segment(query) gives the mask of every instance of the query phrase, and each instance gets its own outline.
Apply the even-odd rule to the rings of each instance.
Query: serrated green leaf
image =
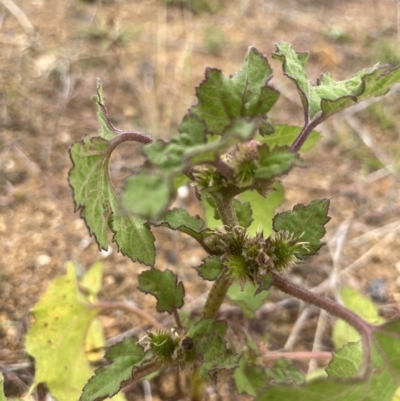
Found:
[[[382,324],[384,320],[379,314],[378,310],[372,301],[354,289],[349,287],[345,287],[340,290],[339,295],[344,306],[351,310],[368,322],[372,324]],[[360,337],[358,332],[351,326],[342,320],[340,319],[335,322],[333,329],[332,338],[336,348],[340,348],[349,342],[357,342]]]
[[[155,257],[154,237],[148,227],[144,225],[144,220],[136,216],[124,216],[120,214],[119,207],[115,193],[108,176],[108,164],[109,158],[108,141],[100,137],[93,138],[85,137],[82,141],[74,144],[69,151],[74,165],[69,174],[69,181],[73,189],[76,210],[80,210],[81,217],[84,218],[91,234],[95,236],[100,249],[108,249],[107,230],[107,223],[109,219],[111,228],[114,232],[113,240],[117,242],[120,251],[132,259],[150,266],[154,265]]]
[[[200,266],[196,267],[196,269],[198,273],[202,278],[206,280],[213,281],[217,279],[224,269],[221,259],[217,256],[210,256],[203,259],[203,262]]]
[[[206,128],[204,122],[198,117],[189,113],[184,118],[179,129],[180,133],[177,137],[172,138],[170,142],[166,142],[161,140],[154,141],[150,144],[146,145],[143,150],[148,159],[154,164],[160,167],[165,174],[171,174],[182,171],[189,166],[187,162],[185,166],[185,159],[192,151],[200,148],[206,144]]]
[[[154,295],[157,300],[157,312],[167,312],[171,314],[173,310],[180,309],[184,303],[183,299],[185,295],[185,291],[182,282],[178,282],[177,276],[168,269],[164,271],[153,268],[151,270],[143,272],[138,276],[139,284],[139,290],[147,294],[148,293]]]
[[[155,223],[150,223],[156,227],[161,226],[168,227],[174,230],[178,230],[189,235],[199,241],[212,234],[214,231],[207,229],[203,229],[205,222],[198,216],[190,216],[186,210],[174,208],[174,209],[168,211]]]
[[[273,220],[273,228],[275,232],[282,231],[287,231],[294,234],[302,242],[307,242],[307,249],[302,248],[296,253],[296,257],[301,258],[305,256],[315,254],[323,244],[320,240],[326,233],[324,226],[331,219],[328,217],[329,199],[318,199],[311,202],[309,205],[305,206],[301,204],[295,206],[292,211],[283,212],[276,215]]]
[[[174,209],[168,211],[163,215],[161,220],[154,225],[167,224],[170,228],[174,230],[178,230],[183,227],[196,233],[200,233],[204,226],[204,221],[198,216],[191,216],[186,210],[174,208]]]
[[[342,379],[348,379],[354,377],[358,372],[360,368],[363,356],[362,355],[362,347],[360,342],[355,342],[353,343],[349,343],[345,345],[341,348],[332,354],[332,359],[328,366],[325,370],[329,377],[336,377]]]
[[[329,73],[323,74],[319,79],[316,86],[312,85],[308,79],[306,73],[305,68],[308,58],[308,54],[295,52],[291,45],[285,42],[279,42],[276,46],[276,51],[272,57],[280,61],[285,75],[295,82],[301,98],[306,118],[306,123],[310,122],[316,119],[322,121],[340,110],[350,106],[356,102],[372,96],[381,96],[385,94],[393,84],[400,81],[400,67],[392,68],[389,66],[382,66],[378,64],[370,68],[362,70],[349,79],[344,81],[334,81]]]
[[[107,175],[108,157],[106,153],[108,146],[108,141],[102,138],[90,138],[87,136],[80,142],[76,143],[71,147],[70,152],[71,158],[74,164],[73,168],[70,170],[69,181],[74,191],[75,209],[80,211],[81,217],[85,219],[91,234],[95,236],[97,242],[100,248],[105,250],[108,248],[106,216],[111,210],[108,199],[115,196],[113,190],[109,184]]]
[[[255,172],[255,179],[266,180],[273,178],[278,177],[285,174],[291,169],[294,164],[301,165],[302,161],[298,155],[290,150],[290,148],[286,147],[276,147],[271,151],[268,146],[264,145],[260,145],[258,148],[259,160],[260,165]]]
[[[136,369],[141,366],[144,362],[149,361],[152,357],[151,353],[145,353],[142,347],[138,344],[138,340],[132,336],[111,347],[107,352],[105,356],[111,364],[96,370],[94,375],[84,387],[80,401],[100,401],[113,396],[119,392],[124,383],[133,378]]]
[[[257,291],[257,286],[251,283],[246,283],[243,287],[238,283],[233,283],[229,288],[227,294],[228,297],[232,302],[240,307],[245,315],[249,318],[254,318],[255,314],[253,313],[264,303],[268,296],[268,292],[264,290],[255,294]]]
[[[159,216],[167,207],[172,198],[172,183],[168,181],[168,178],[150,171],[143,170],[138,173],[128,178],[125,183],[121,196],[121,202],[123,207],[126,212],[133,216],[137,215],[149,219]]]
[[[273,125],[274,132],[267,136],[257,136],[257,140],[262,144],[266,144],[271,150],[278,146],[290,146],[301,132],[301,127],[285,125],[284,123],[280,125]],[[316,131],[312,131],[303,145],[300,150],[305,152],[311,149],[322,136]]]
[[[249,117],[251,118],[265,116],[276,102],[279,96],[278,92],[267,84],[272,76],[272,71],[266,58],[253,47],[250,47],[243,64],[240,70],[230,78],[226,77],[220,70],[208,68],[206,71],[206,78],[196,90],[196,95],[198,99],[198,104],[190,109],[191,113],[198,115],[205,122],[207,126],[208,133],[215,135],[222,135],[226,126],[231,122],[240,117]]]
[[[255,191],[247,191],[239,195],[242,202],[249,202],[252,209],[252,216],[253,220],[247,231],[250,236],[255,236],[257,232],[264,231],[264,237],[268,237],[272,232],[272,221],[277,207],[281,205],[284,200],[284,193],[282,185],[277,183],[272,186],[272,191],[264,197]],[[208,215],[206,219],[208,226],[209,224]]]
[[[126,211],[139,214],[151,219],[157,219],[159,214],[163,211],[172,199],[174,192],[174,183],[177,177],[187,172],[189,168],[199,164],[214,162],[222,153],[235,144],[250,139],[255,133],[257,126],[255,122],[242,119],[234,121],[224,128],[225,135],[218,141],[211,141],[207,143],[193,144],[190,140],[190,135],[183,133],[168,144],[157,141],[144,147],[144,154],[159,168],[137,174],[128,179],[122,195],[122,203]],[[190,115],[185,117],[187,119],[195,116]],[[180,139],[186,135],[185,139]]]
[[[199,127],[199,124],[205,124],[196,116],[189,113],[184,118],[180,128],[181,134],[175,137],[168,143],[160,140],[152,142],[143,148],[143,152],[150,161],[159,168],[166,177],[174,177],[179,174],[183,173],[191,167],[206,162],[212,162],[222,153],[235,144],[250,139],[254,134],[257,127],[256,123],[247,119],[238,119],[224,126],[224,136],[218,140],[212,140],[205,143],[205,126]],[[189,133],[185,132],[190,129],[193,124],[193,129]]]
[[[105,106],[105,100],[103,96],[101,81],[98,77],[97,82],[97,96],[94,96],[93,99],[97,106],[97,117],[100,124],[100,128],[99,133],[100,137],[108,140],[113,138],[116,134],[113,128],[110,124],[104,111],[101,105]]]
[[[78,399],[84,385],[92,374],[92,370],[89,364],[85,351],[85,343],[89,326],[100,310],[92,308],[89,302],[79,293],[75,273],[75,267],[71,264],[67,264],[68,274],[58,278],[53,281],[32,311],[35,321],[26,336],[26,348],[28,353],[35,358],[36,364],[35,383],[46,383],[51,394],[59,401],[69,401]],[[66,376],[68,380],[66,386]]]
[[[400,322],[399,320],[374,329],[373,340],[373,363],[371,376],[367,377],[363,380],[346,380],[346,381],[334,379],[320,380],[313,381],[302,387],[298,388],[279,386],[275,387],[271,387],[261,393],[256,397],[256,401],[320,401],[322,393],[324,401],[378,401],[391,401],[400,381]]]

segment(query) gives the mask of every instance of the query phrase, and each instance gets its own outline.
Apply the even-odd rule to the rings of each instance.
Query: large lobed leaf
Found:
[[[319,78],[316,86],[312,85],[308,78],[305,70],[308,59],[308,53],[296,52],[289,43],[283,42],[279,42],[276,46],[276,51],[272,57],[280,61],[285,75],[295,82],[302,101],[306,119],[306,124],[317,119],[320,122],[337,112],[352,105],[356,102],[368,97],[384,95],[390,88],[394,84],[400,81],[400,67],[392,68],[390,66],[377,64],[373,67],[362,70],[349,79],[344,81],[335,81],[328,72],[324,74]]]
[[[60,401],[77,401],[86,382],[92,374],[92,370],[85,352],[85,344],[89,328],[100,310],[92,308],[89,302],[85,300],[79,291],[75,275],[75,267],[71,264],[67,264],[68,271],[66,275],[58,278],[53,281],[32,311],[35,320],[26,337],[26,348],[28,353],[36,359],[36,371],[35,380],[37,384],[45,383],[53,397]]]
[[[69,182],[73,189],[76,210],[80,210],[80,214],[85,220],[90,231],[95,237],[100,249],[108,249],[107,230],[108,221],[114,233],[113,241],[117,242],[120,251],[134,261],[138,261],[147,265],[154,265],[155,258],[154,237],[142,218],[135,216],[128,216],[121,214],[115,193],[110,181],[108,173],[108,165],[110,153],[108,151],[108,140],[98,137],[93,138],[85,137],[82,141],[74,144],[69,151],[74,165],[69,174]]]
[[[279,93],[267,84],[272,77],[272,71],[266,58],[253,47],[250,47],[240,70],[228,79],[220,70],[208,68],[206,71],[206,78],[196,90],[196,95],[199,103],[191,108],[191,112],[197,115],[206,123],[207,129],[209,134],[222,135],[226,126],[231,122],[240,117],[248,117],[253,118],[259,116],[265,116],[275,103],[279,97]]]

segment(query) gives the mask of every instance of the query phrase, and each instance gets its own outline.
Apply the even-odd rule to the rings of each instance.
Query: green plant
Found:
[[[284,276],[291,266],[300,263],[320,249],[328,220],[329,199],[316,199],[307,205],[297,204],[292,210],[277,214],[273,212],[280,199],[280,177],[287,175],[294,166],[303,164],[298,151],[309,148],[319,135],[313,129],[333,114],[369,96],[382,96],[400,79],[400,68],[377,65],[361,71],[346,81],[335,82],[329,74],[322,75],[315,87],[310,83],[305,72],[308,54],[295,52],[288,43],[280,42],[272,57],[282,63],[284,74],[296,85],[304,110],[304,126],[275,125],[266,116],[278,99],[280,93],[269,85],[272,72],[266,57],[251,47],[240,70],[229,78],[216,69],[207,69],[205,79],[195,91],[199,102],[185,114],[177,135],[168,142],[154,139],[142,132],[118,130],[111,124],[99,82],[95,99],[101,128],[98,137],[87,137],[72,146],[70,153],[73,164],[69,177],[74,194],[75,205],[101,249],[108,249],[108,227],[122,254],[151,268],[139,275],[139,290],[156,298],[158,312],[167,312],[175,318],[174,327],[164,327],[149,332],[145,339],[129,338],[109,349],[105,356],[109,364],[98,369],[83,389],[81,401],[102,400],[115,394],[125,385],[166,367],[174,367],[181,370],[191,366],[191,399],[201,400],[204,381],[216,382],[221,371],[232,371],[239,391],[251,394],[258,400],[390,400],[400,382],[400,320],[377,327],[344,306],[289,282]],[[302,380],[299,372],[285,361],[279,363],[277,370],[265,369],[257,354],[257,348],[248,338],[246,351],[235,350],[226,341],[227,322],[215,320],[226,296],[244,303],[249,315],[265,299],[271,286],[321,308],[344,321],[359,333],[361,343],[349,343],[335,353],[327,369],[328,378],[297,386],[281,384],[267,387],[269,381]],[[156,257],[152,230],[161,226],[180,231],[194,238],[209,255],[196,270],[201,278],[214,282],[199,319],[184,324],[178,311],[184,305],[185,287],[177,275],[167,269],[163,271],[154,267]],[[139,171],[127,180],[120,196],[115,193],[108,174],[108,163],[114,149],[128,140],[143,144],[144,163]],[[71,319],[74,308],[78,309],[81,317],[71,331],[85,332],[102,307],[77,294],[73,277],[66,279],[64,298],[72,294],[66,319]],[[207,223],[183,209],[168,209],[179,186],[190,181],[207,212]],[[53,334],[48,328],[49,315],[40,316],[41,308],[35,314],[42,338],[51,339]],[[254,299],[238,296],[238,285],[255,295]],[[27,350],[37,358],[38,352]]]

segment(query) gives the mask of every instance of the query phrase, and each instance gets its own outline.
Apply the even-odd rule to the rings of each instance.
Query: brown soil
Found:
[[[137,291],[137,274],[145,268],[118,254],[114,243],[109,254],[100,253],[79,215],[75,213],[67,177],[71,164],[68,154],[68,147],[86,134],[95,135],[98,128],[95,108],[90,99],[95,91],[96,78],[101,76],[110,114],[118,128],[137,128],[159,138],[167,138],[174,132],[186,110],[194,101],[194,88],[202,79],[206,65],[219,68],[229,75],[239,67],[249,45],[253,45],[269,56],[278,40],[291,42],[295,49],[311,52],[308,70],[314,82],[321,72],[331,71],[335,79],[344,79],[360,69],[379,62],[400,62],[396,3],[391,1],[293,1],[241,0],[225,1],[217,12],[196,14],[178,4],[166,7],[163,1],[148,0],[95,2],[38,0],[25,2],[15,0],[34,28],[14,16],[0,4],[0,300],[0,366],[8,366],[25,360],[23,339],[31,321],[30,310],[45,290],[48,282],[63,273],[65,262],[72,260],[84,269],[100,259],[106,264],[101,299],[135,302],[142,309],[156,317],[154,299]],[[290,278],[311,288],[332,274],[336,235],[346,222],[351,222],[341,257],[334,269],[342,269],[362,257],[359,264],[340,280],[339,285],[351,285],[364,293],[378,278],[383,280],[386,300],[380,307],[389,319],[395,316],[400,298],[400,242],[398,234],[400,223],[385,232],[376,230],[399,220],[399,175],[388,173],[380,177],[375,173],[385,162],[398,171],[400,122],[397,117],[400,111],[397,87],[379,103],[366,105],[353,115],[341,113],[319,128],[325,137],[305,158],[308,167],[293,172],[284,181],[287,187],[284,209],[322,197],[332,198],[327,238],[330,245],[305,266],[297,267]],[[200,298],[209,288],[192,269],[205,255],[193,242],[175,233],[159,229],[157,266],[176,271],[186,286],[186,303]],[[244,322],[236,313],[229,312],[232,326],[244,323],[258,342],[269,329],[268,347],[277,349],[283,346],[298,314],[298,310],[281,310],[268,316],[268,328],[262,321]],[[279,63],[271,61],[275,73],[274,84],[283,93],[273,120],[301,124],[302,112],[293,84],[282,76]],[[131,173],[140,158],[138,147],[129,145],[116,151],[110,173],[117,184]],[[109,338],[133,327],[148,328],[140,317],[119,312],[108,313],[104,320]],[[153,400],[178,400],[174,387],[164,385],[174,380],[175,374],[171,374],[152,386]],[[318,315],[314,313],[301,333],[295,350],[312,349]],[[217,392],[210,387],[209,399],[232,399],[231,381],[227,380]],[[193,194],[179,203],[199,213]],[[128,399],[143,400],[140,385],[132,389]],[[369,148],[361,141],[362,133],[377,143]],[[24,386],[14,378],[9,386],[23,392]],[[269,303],[285,297],[273,291]],[[223,37],[225,43],[207,38],[206,31],[211,38]],[[328,326],[324,342],[330,347]],[[349,127],[353,118],[358,125]]]

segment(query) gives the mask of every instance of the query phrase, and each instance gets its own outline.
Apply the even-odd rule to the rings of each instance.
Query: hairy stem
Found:
[[[232,282],[231,278],[224,274],[222,274],[214,283],[211,289],[203,309],[201,316],[202,319],[207,318],[214,318],[216,317],[221,306],[225,298],[228,289]]]
[[[318,119],[316,119],[310,123],[306,124],[291,146],[291,150],[294,152],[298,152],[301,148],[304,143],[307,139],[310,134],[315,127],[322,122],[322,120],[317,118]]]
[[[223,193],[215,193],[214,197],[216,204],[217,210],[221,218],[221,220],[226,229],[230,231],[234,227],[239,225],[237,217],[233,204],[233,198],[236,194],[236,191],[230,194],[230,190]]]
[[[210,291],[201,316],[203,318],[215,318],[217,315],[221,305],[225,298],[228,289],[232,282],[232,278],[224,274],[222,274],[214,283]],[[214,194],[217,209],[225,228],[230,231],[231,229],[239,224],[233,204],[233,195],[228,191]]]
[[[294,284],[274,273],[273,274],[273,285],[282,291],[299,299],[305,302],[310,303],[328,312],[332,315],[342,319],[357,330],[360,334],[364,352],[364,358],[365,368],[370,367],[371,357],[371,334],[374,327],[368,323],[359,316],[345,307],[330,299],[314,293],[304,288],[298,286]]]

